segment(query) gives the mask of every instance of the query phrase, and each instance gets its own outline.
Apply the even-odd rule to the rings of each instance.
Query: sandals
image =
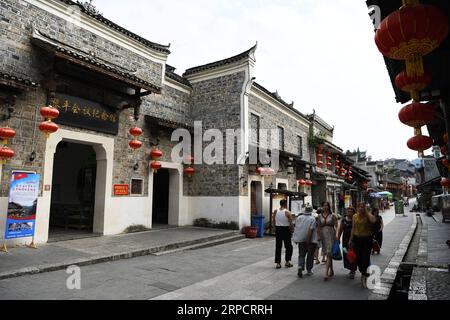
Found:
[[[281,269],[282,268],[281,264],[277,264],[276,267],[276,269]]]
[[[293,264],[289,262],[288,261],[285,265],[286,268],[290,268],[293,267]]]

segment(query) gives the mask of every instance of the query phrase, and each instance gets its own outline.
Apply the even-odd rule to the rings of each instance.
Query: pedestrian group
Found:
[[[354,280],[358,268],[361,274],[361,285],[367,289],[368,268],[370,264],[371,254],[380,254],[382,244],[384,227],[382,218],[379,214],[379,210],[375,208],[370,211],[364,203],[358,204],[357,209],[351,207],[347,209],[345,215],[340,219],[333,213],[329,202],[324,202],[315,214],[311,205],[304,206],[304,212],[295,219],[293,215],[287,208],[287,200],[281,200],[279,209],[274,211],[272,217],[272,224],[276,229],[276,245],[275,262],[277,270],[282,268],[282,249],[284,243],[285,251],[285,268],[293,267],[291,261],[293,253],[292,241],[298,245],[298,277],[302,278],[305,271],[307,276],[312,276],[314,263],[320,264],[319,249],[321,249],[322,261],[325,265],[324,281],[328,281],[334,277],[333,260],[343,260],[344,269],[349,270],[349,278]]]

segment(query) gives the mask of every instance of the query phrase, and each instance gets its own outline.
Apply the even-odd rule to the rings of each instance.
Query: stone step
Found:
[[[154,253],[153,254],[153,255],[158,256],[166,255],[181,252],[190,250],[194,250],[211,247],[228,243],[233,242],[244,241],[246,240],[245,235],[239,234],[231,236],[230,236],[219,239],[208,241],[203,242],[205,243],[200,243],[175,249],[162,251]]]

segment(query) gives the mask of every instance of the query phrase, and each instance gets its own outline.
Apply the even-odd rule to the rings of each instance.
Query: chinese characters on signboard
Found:
[[[117,135],[118,133],[119,117],[118,110],[103,105],[99,103],[68,95],[58,93],[52,103],[52,105],[60,111],[60,115],[56,122],[61,124],[112,134]]]
[[[125,184],[115,184],[114,187],[114,195],[117,196],[128,196],[129,194],[129,185]]]

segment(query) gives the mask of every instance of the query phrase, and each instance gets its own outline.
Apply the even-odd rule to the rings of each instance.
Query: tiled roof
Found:
[[[84,13],[113,29],[141,43],[150,48],[163,53],[170,54],[170,50],[169,49],[170,45],[162,45],[145,39],[123,28],[109,20],[93,10],[90,10],[79,1],[75,2],[70,0],[58,0],[66,4],[78,6],[81,10]]]
[[[147,122],[155,124],[162,127],[173,128],[173,129],[184,128],[189,130],[193,129],[191,128],[193,127],[186,123],[177,122],[172,120],[165,119],[153,116],[147,115],[145,115],[145,119]]]
[[[293,104],[290,104],[285,101],[276,93],[271,92],[261,85],[256,82],[253,82],[253,85],[258,89],[262,91],[289,109],[296,113],[306,120],[308,120],[306,116],[298,110],[293,107]]]
[[[101,59],[92,54],[87,53],[79,49],[74,48],[66,44],[59,42],[58,40],[52,39],[35,29],[34,29],[31,41],[40,47],[52,52],[56,56],[70,61],[92,70],[96,71],[125,82],[132,86],[145,89],[157,93],[161,93],[161,88],[138,77],[130,71],[125,69],[124,68]]]
[[[183,77],[186,77],[199,72],[203,71],[220,67],[226,65],[234,63],[246,58],[250,55],[250,53],[256,50],[257,45],[256,45],[244,52],[234,56],[221,60],[203,65],[187,69],[183,75]]]
[[[169,65],[166,65],[166,71],[165,75],[169,78],[180,83],[189,87],[192,88],[192,86],[190,82],[185,78],[175,73],[175,68]]]
[[[12,87],[23,90],[29,89],[33,89],[38,87],[37,83],[31,80],[19,77],[0,71],[0,84],[7,86]]]

